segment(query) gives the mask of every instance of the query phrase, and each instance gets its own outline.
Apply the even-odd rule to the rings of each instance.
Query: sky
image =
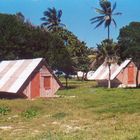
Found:
[[[90,23],[90,18],[94,17],[99,15],[95,12],[95,7],[100,9],[99,4],[99,0],[0,0],[0,13],[14,14],[18,12],[22,12],[26,19],[27,19],[34,25],[39,25],[42,23],[40,19],[42,16],[43,18],[43,12],[49,8],[55,7],[55,8],[59,10],[60,8],[63,12],[63,16],[62,14],[61,22],[65,24],[68,30],[74,33],[81,41],[85,41],[86,42],[88,47],[96,47],[96,45],[106,38],[107,38],[107,30],[102,25],[100,28],[94,29],[95,25],[94,25]],[[117,23],[117,28],[114,27],[114,25],[111,25],[111,37],[116,41],[119,34],[119,29],[126,25],[127,25],[132,21],[139,21],[140,23],[140,7],[139,9],[140,4],[140,0],[110,0],[112,3],[117,2],[117,7],[115,11],[117,12],[121,12],[122,14],[123,15],[114,17]]]

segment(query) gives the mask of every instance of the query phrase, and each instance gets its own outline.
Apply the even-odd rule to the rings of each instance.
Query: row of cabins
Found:
[[[35,59],[28,59],[20,60],[6,61],[2,61],[0,64],[0,97],[3,98],[3,97],[14,98],[19,97],[31,99],[38,97],[53,97],[57,96],[55,94],[58,89],[63,86],[62,85],[61,83],[58,79],[53,73],[53,72],[46,64],[45,60],[42,58],[39,58]],[[111,67],[111,76],[112,86],[115,87],[135,87],[136,85],[136,73],[137,69],[135,65],[132,61],[133,60],[129,59],[125,61],[120,65],[116,64],[112,64]],[[107,82],[109,73],[108,66],[104,62],[94,73],[86,75],[88,80],[93,80],[97,81],[99,85],[103,86],[107,86]],[[138,81],[140,85],[140,71]]]

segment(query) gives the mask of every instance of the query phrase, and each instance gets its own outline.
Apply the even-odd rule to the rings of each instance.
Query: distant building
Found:
[[[136,66],[131,59],[127,59],[129,60],[126,60],[119,65],[115,63],[116,64],[111,64],[111,76],[112,86],[115,87],[136,87],[136,74],[137,70]],[[102,86],[107,86],[108,82],[107,81],[109,76],[109,72],[108,65],[104,62],[92,75],[87,77],[88,80],[94,80],[98,81],[98,84]],[[139,72],[138,81],[140,85],[140,70]]]
[[[55,94],[57,90],[61,87],[61,83],[53,73],[51,69],[47,66],[44,59],[42,58],[38,58],[36,59],[30,59],[18,60],[6,61],[2,61],[0,64],[0,97],[12,98],[19,97],[31,99],[38,97],[55,97]]]

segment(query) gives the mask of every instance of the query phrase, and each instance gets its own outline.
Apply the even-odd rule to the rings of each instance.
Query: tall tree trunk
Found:
[[[84,79],[87,80],[87,76],[88,72],[86,72],[84,76]]]
[[[138,63],[137,67],[136,78],[136,87],[140,86],[139,85],[139,73],[140,65]]]
[[[82,81],[84,81],[85,77],[85,73],[83,71]]]
[[[77,79],[79,82],[80,77],[79,79],[78,73],[77,71]]]
[[[109,62],[108,67],[109,71],[108,82],[108,88],[111,88],[111,67],[110,69],[111,65]]]
[[[66,88],[68,88],[68,76],[66,74],[65,78],[66,82],[65,85],[66,83]]]
[[[109,72],[108,83],[108,88],[111,88],[111,69],[110,68],[111,64],[109,62],[108,65]],[[110,39],[110,25],[107,26],[108,30],[108,42]],[[108,43],[109,45],[109,42]]]
[[[108,25],[107,29],[108,27],[108,40],[110,40],[110,26]]]

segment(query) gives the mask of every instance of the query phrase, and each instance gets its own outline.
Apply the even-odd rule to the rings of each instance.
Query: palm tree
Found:
[[[113,17],[113,16],[117,15],[121,15],[121,14],[120,12],[114,13],[114,11],[116,8],[116,1],[113,5],[113,7],[111,6],[111,2],[107,0],[100,0],[99,4],[100,4],[101,9],[95,8],[96,12],[100,14],[101,15],[90,19],[91,23],[91,24],[98,23],[95,27],[96,28],[103,24],[104,22],[105,28],[109,29],[107,30],[108,32],[108,39],[110,39],[110,28],[111,22],[113,22],[116,28],[117,25],[116,22]]]
[[[50,31],[55,31],[59,28],[65,26],[65,25],[61,23],[62,10],[58,10],[58,12],[54,7],[52,8],[48,8],[48,10],[43,12],[44,16],[40,19],[44,22],[40,25],[43,27],[46,26],[49,32]]]
[[[99,59],[103,56],[104,59],[108,66],[109,70],[108,84],[108,88],[112,87],[111,86],[111,72],[110,67],[112,62],[113,63],[116,57],[114,54],[115,54],[115,50],[111,47],[113,47],[112,41],[110,39],[110,26],[112,22],[114,23],[115,27],[117,26],[116,22],[113,17],[113,16],[117,15],[121,15],[121,13],[120,12],[114,13],[114,11],[116,8],[116,1],[113,5],[113,8],[110,1],[106,0],[100,0],[99,4],[100,4],[101,9],[95,8],[96,12],[102,15],[95,17],[91,19],[89,20],[91,20],[91,24],[98,23],[95,27],[96,28],[103,24],[103,22],[106,29],[107,27],[108,38],[105,43],[104,41],[102,45],[103,46],[99,49],[100,51],[100,53],[99,54],[101,53],[102,55],[99,55],[98,54],[97,59],[99,56]]]
[[[99,61],[105,61],[106,65],[107,64],[109,71],[108,84],[108,88],[111,88],[111,64],[115,63],[119,61],[119,53],[118,55],[119,51],[119,46],[111,40],[105,39],[107,40],[102,41],[101,44],[97,44],[96,60],[98,64]]]

